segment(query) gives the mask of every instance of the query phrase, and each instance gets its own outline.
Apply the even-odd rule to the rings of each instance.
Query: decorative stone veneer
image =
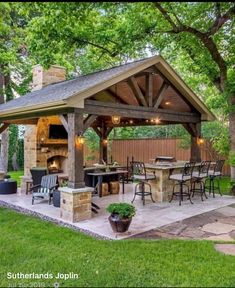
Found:
[[[60,207],[61,211],[60,214],[62,219],[71,222],[78,222],[84,220],[90,219],[92,215],[91,210],[91,199],[94,188],[90,187],[87,187],[78,189],[74,189],[66,187],[60,187],[59,189],[61,193],[61,203]]]

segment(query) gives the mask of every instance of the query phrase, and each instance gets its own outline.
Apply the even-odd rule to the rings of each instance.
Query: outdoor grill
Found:
[[[168,162],[176,162],[176,161],[175,157],[163,156],[157,156],[155,159],[155,163],[160,163],[165,162],[163,163]]]

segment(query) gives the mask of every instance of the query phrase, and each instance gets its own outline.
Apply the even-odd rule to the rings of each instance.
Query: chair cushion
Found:
[[[141,175],[135,174],[133,175],[134,179],[139,180],[152,180],[156,179],[155,175],[151,174],[146,174],[146,178],[145,175]]]
[[[42,196],[42,197],[46,196],[50,194],[50,190],[48,188],[44,188],[43,187],[39,188],[36,192],[33,192],[33,195],[36,196]]]
[[[186,181],[191,179],[193,177],[189,176],[184,176],[181,174],[172,174],[169,178],[169,179],[179,181]]]
[[[208,175],[221,176],[221,172],[214,172],[213,170],[209,170],[208,173]]]
[[[195,171],[197,172],[193,172],[192,176],[196,178],[203,178],[207,177],[207,173],[201,173],[200,175],[199,171]]]

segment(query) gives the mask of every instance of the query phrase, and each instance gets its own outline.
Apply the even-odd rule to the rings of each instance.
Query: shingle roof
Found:
[[[76,94],[78,94],[92,87],[116,76],[145,62],[147,62],[154,57],[149,58],[136,61],[115,67],[85,75],[79,76],[74,79],[65,81],[59,83],[51,84],[39,90],[25,94],[25,95],[1,105],[0,106],[0,112],[12,109],[16,109],[22,107],[30,107],[30,106],[43,104],[55,102],[67,99]]]

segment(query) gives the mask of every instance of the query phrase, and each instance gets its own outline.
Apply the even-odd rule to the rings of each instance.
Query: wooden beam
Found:
[[[76,139],[79,133],[83,131],[83,115],[84,114],[75,112],[76,113],[69,113],[68,116],[68,177],[69,175],[68,187],[73,188],[81,188],[85,187],[84,179],[83,158],[83,144],[79,144],[79,146],[76,142]]]
[[[158,75],[159,73],[159,75],[164,81],[166,83],[170,86],[171,86],[172,89],[175,90],[175,91],[182,99],[192,110],[192,111],[197,112],[197,111],[193,105],[194,104],[190,103],[188,99],[182,95],[182,93],[177,89],[175,85],[168,80],[158,69],[155,65],[155,70]]]
[[[107,139],[113,128],[114,127],[106,127],[106,130],[104,134],[104,137]]]
[[[149,119],[158,117],[161,121],[167,121],[177,123],[195,123],[200,122],[200,115],[195,113],[183,112],[178,112],[170,110],[164,109],[156,109],[152,107],[146,107],[129,105],[116,103],[112,103],[102,102],[91,100],[85,100],[84,109],[81,109],[84,113],[106,116],[118,115],[122,117],[142,119]],[[77,108],[78,112],[80,108]]]
[[[6,130],[9,126],[11,124],[7,123],[3,123],[3,124],[0,128],[0,134]]]
[[[190,161],[201,162],[201,152],[200,145],[198,141],[199,136],[200,138],[201,132],[201,123],[199,123],[193,124],[193,122],[191,126],[194,126],[194,130],[195,128],[196,135],[191,135],[191,156]]]
[[[34,118],[30,119],[26,119],[12,120],[7,120],[4,122],[10,124],[23,125],[37,125],[38,121],[38,118]]]
[[[60,108],[49,110],[43,110],[43,109],[37,112],[31,112],[33,113],[28,112],[24,114],[21,114],[9,116],[5,116],[1,117],[0,115],[0,120],[1,122],[5,122],[7,120],[13,120],[26,119],[30,119],[42,117],[59,115],[64,114],[72,113],[74,112],[74,108],[70,107],[65,107],[67,108]]]
[[[132,90],[139,103],[143,105],[144,106],[148,106],[143,94],[142,93],[140,87],[139,87],[137,82],[134,76],[133,76],[128,79],[128,83]]]
[[[182,124],[185,129],[186,129],[191,136],[197,137],[199,135],[199,131],[197,131],[197,126],[193,123],[184,123]]]
[[[97,118],[97,115],[88,115],[88,116],[83,122],[83,133],[86,131]]]
[[[68,134],[68,119],[67,115],[65,115],[61,114],[60,116],[59,114],[59,118],[64,127]]]
[[[92,126],[93,129],[100,138],[102,137],[102,134],[98,127],[94,126]]]
[[[169,86],[169,84],[165,82],[163,82],[162,86],[160,88],[155,100],[153,105],[156,109],[159,108],[160,105],[164,97],[165,92]]]
[[[151,74],[147,74],[146,77],[146,99],[148,99],[148,105],[149,107],[153,107],[153,75]]]

